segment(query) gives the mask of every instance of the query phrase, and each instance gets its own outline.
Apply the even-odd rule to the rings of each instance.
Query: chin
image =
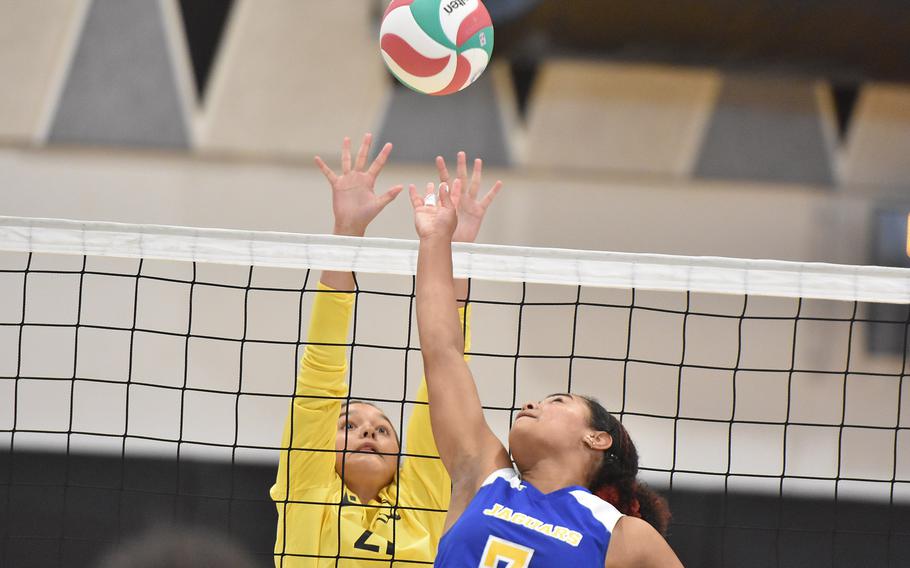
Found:
[[[523,417],[516,420],[512,425],[510,429],[509,436],[510,439],[517,434],[523,437],[533,436],[533,432],[537,430],[536,426],[538,425],[538,421],[532,418],[527,418]]]

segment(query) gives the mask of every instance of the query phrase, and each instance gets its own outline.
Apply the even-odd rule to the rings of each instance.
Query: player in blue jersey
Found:
[[[441,458],[452,480],[452,496],[435,565],[447,568],[541,568],[554,566],[591,567],[681,567],[680,562],[659,531],[665,529],[669,513],[660,499],[637,483],[637,454],[627,433],[618,421],[592,399],[572,394],[551,395],[543,401],[525,404],[509,432],[510,455],[487,425],[470,369],[462,357],[463,342],[452,281],[451,244],[461,197],[461,182],[455,181],[450,189],[441,184],[437,198],[434,185],[429,183],[423,196],[412,185],[410,191],[420,243],[417,276],[417,320],[428,389],[432,429]],[[613,504],[595,495],[594,490],[611,499]]]

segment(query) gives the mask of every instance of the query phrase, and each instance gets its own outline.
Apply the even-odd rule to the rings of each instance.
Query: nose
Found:
[[[538,405],[539,404],[534,402],[528,401],[530,402],[525,403],[522,408],[524,410],[531,410],[535,409]]]
[[[370,426],[364,426],[361,430],[361,437],[366,438],[370,438],[375,439],[375,429]]]

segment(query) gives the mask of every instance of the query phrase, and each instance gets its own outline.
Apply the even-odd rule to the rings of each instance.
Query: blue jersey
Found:
[[[614,507],[584,488],[576,486],[563,488],[546,495],[529,484],[522,483],[514,469],[505,469],[494,472],[487,478],[462,515],[440,540],[435,566],[449,568],[545,568],[570,565],[574,568],[603,567],[612,531],[622,514]]]

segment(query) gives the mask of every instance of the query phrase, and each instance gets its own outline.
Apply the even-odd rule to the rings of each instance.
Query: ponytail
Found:
[[[609,484],[601,486],[594,492],[597,496],[613,505],[623,514],[643,519],[654,527],[661,535],[665,536],[672,516],[666,499],[643,483],[633,480],[629,491],[621,492],[616,484]]]
[[[643,519],[650,524],[662,535],[666,534],[671,516],[668,504],[664,498],[637,479],[638,469],[638,453],[625,427],[596,400],[584,397],[588,404],[591,415],[591,428],[609,433],[613,440],[612,446],[604,452],[602,461],[595,471],[589,484],[589,488],[594,494],[613,505],[623,514]]]

